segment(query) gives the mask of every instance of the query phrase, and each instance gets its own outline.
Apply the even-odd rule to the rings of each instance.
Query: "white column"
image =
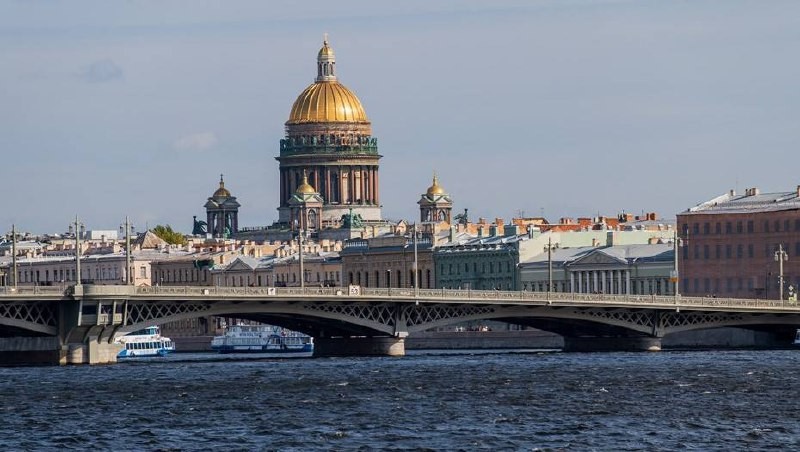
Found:
[[[617,272],[617,276],[618,284],[617,293],[622,294],[626,292],[623,289],[623,283],[622,279],[623,277],[623,273],[627,273],[627,270],[618,270]]]
[[[598,282],[598,271],[594,270],[596,271],[592,271],[593,279],[593,290],[594,292],[598,292],[599,291]]]
[[[575,292],[575,276],[573,272],[570,272],[570,292],[573,293]]]
[[[600,292],[607,293],[608,293],[606,286],[606,271],[604,270],[600,272],[601,282],[601,287]]]
[[[626,270],[625,272],[626,276],[625,290],[625,294],[630,295],[630,270]]]

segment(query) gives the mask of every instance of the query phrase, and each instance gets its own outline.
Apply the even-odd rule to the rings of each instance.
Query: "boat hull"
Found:
[[[214,349],[222,354],[241,353],[281,354],[294,353],[309,353],[313,352],[313,344],[306,344],[302,346],[288,346],[284,348],[271,346],[226,346],[224,345]]]

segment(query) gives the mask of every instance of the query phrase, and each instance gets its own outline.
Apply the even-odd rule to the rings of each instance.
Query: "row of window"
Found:
[[[737,244],[734,251],[734,246],[730,244],[724,245],[718,244],[713,247],[713,255],[711,245],[694,245],[691,255],[687,244],[682,247],[683,253],[683,259],[687,260],[691,258],[696,259],[712,259],[721,259],[742,258],[746,257],[751,258],[755,258],[755,248],[753,244]],[[764,253],[763,257],[770,258],[774,257],[775,252],[779,250],[779,244],[766,244],[764,248]],[[795,242],[794,251],[795,256],[800,256],[800,242]],[[791,248],[782,243],[784,251],[789,252]]]
[[[416,278],[413,270],[408,270],[405,281],[403,279],[403,271],[399,269],[394,271],[386,270],[383,278],[381,278],[381,271],[373,271],[374,280],[370,278],[370,273],[366,271],[362,272],[349,272],[348,277],[349,284],[359,285],[365,287],[399,287],[414,287],[416,283]],[[433,288],[432,274],[430,269],[425,269],[424,279],[422,270],[417,270],[422,282],[420,288]],[[392,285],[392,274],[394,274],[395,281]]]
[[[716,223],[706,222],[702,223],[696,222],[691,224],[691,235],[697,235],[701,234],[706,235],[716,234],[717,235],[726,234],[732,234],[751,233],[755,233],[755,223],[753,219],[748,221],[724,222],[714,222]],[[766,233],[777,232],[800,232],[800,219],[778,219],[776,220],[766,220],[762,223],[762,227],[758,232]],[[683,235],[685,239],[689,234],[689,223],[683,224]]]
[[[440,275],[462,275],[462,268],[465,274],[470,274],[470,267],[469,263],[464,263],[463,266],[459,263],[454,264],[452,263],[446,265],[442,263],[440,266]],[[505,272],[511,272],[511,262],[507,261],[501,261],[499,262],[481,262],[481,273],[487,273],[487,267],[488,269],[488,273],[493,274],[497,269],[497,273],[503,273],[503,264],[505,264]],[[472,262],[472,274],[478,274],[478,262]]]
[[[75,268],[69,268],[65,269],[44,270],[36,270],[20,269],[18,275],[20,283],[39,283],[68,282],[75,281]],[[82,280],[86,281],[89,280],[99,281],[104,280],[120,280],[124,277],[120,274],[120,270],[116,267],[104,268],[106,267],[96,267],[94,270],[94,277],[92,277],[92,268],[87,268],[82,271]],[[140,267],[140,276],[145,278],[146,272],[146,267]]]

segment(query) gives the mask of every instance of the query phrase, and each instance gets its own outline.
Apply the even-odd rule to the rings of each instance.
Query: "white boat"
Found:
[[[798,329],[797,331],[796,329],[796,334],[795,338],[793,342],[793,345],[798,346],[800,346],[800,329]]]
[[[128,334],[118,338],[114,341],[125,346],[117,355],[117,358],[148,357],[161,356],[165,356],[175,350],[174,344],[171,339],[160,335],[160,329],[156,326],[152,326]]]
[[[279,327],[268,325],[235,325],[227,328],[224,335],[213,337],[211,344],[211,349],[223,353],[306,353],[313,352],[313,338],[304,334],[286,330]]]

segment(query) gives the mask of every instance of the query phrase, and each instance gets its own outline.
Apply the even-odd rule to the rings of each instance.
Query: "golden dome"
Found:
[[[367,116],[361,103],[354,93],[338,82],[315,82],[302,92],[294,103],[287,124],[295,124],[321,122],[352,122],[361,123],[368,122]]]
[[[427,195],[441,195],[446,194],[445,190],[438,183],[438,178],[436,174],[434,173],[432,185],[427,189]]]
[[[299,194],[314,194],[317,192],[316,191],[308,182],[307,176],[304,171],[303,183],[296,189],[296,193]]]
[[[214,193],[211,197],[231,197],[231,193],[225,188],[223,179],[223,175],[221,173],[220,178],[219,187]]]
[[[325,39],[323,43],[323,47],[319,50],[318,57],[329,56],[334,56],[333,48],[328,45],[327,39]]]
[[[293,105],[287,124],[322,123],[329,122],[368,123],[367,116],[361,103],[354,93],[338,82],[335,72],[335,57],[332,49],[329,45],[326,36],[317,58],[317,76],[314,83],[307,87],[297,98]]]

